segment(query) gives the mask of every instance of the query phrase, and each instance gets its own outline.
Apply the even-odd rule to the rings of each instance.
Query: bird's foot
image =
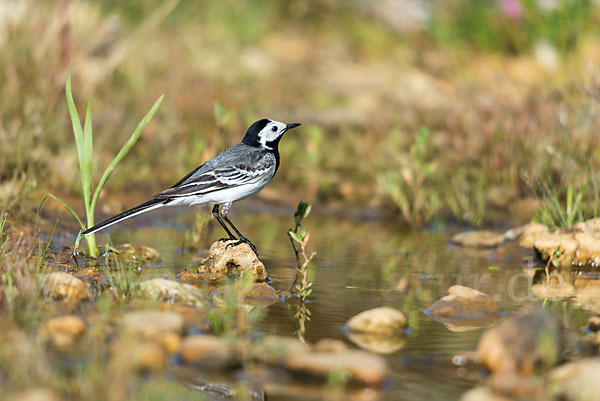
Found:
[[[228,238],[224,237],[219,239],[218,238],[218,242],[223,242],[234,241],[238,239],[234,237],[232,237]]]
[[[234,247],[244,243],[248,244],[257,257],[259,256],[257,248],[253,245],[251,241],[244,237],[239,238],[236,242],[227,244],[226,247],[226,248],[230,247]]]

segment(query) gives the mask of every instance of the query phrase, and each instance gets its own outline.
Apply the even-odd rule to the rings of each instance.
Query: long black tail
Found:
[[[82,234],[85,235],[93,233],[119,222],[132,217],[160,207],[165,206],[168,200],[162,199],[153,199],[148,201],[123,212],[104,221],[84,231]]]

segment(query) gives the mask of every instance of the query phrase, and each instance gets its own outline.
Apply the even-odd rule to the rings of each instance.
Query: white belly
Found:
[[[174,206],[179,205],[196,206],[208,204],[221,204],[228,203],[243,199],[257,193],[266,186],[267,182],[263,183],[265,184],[259,186],[253,185],[243,185],[217,191],[200,196],[187,196],[174,199],[168,204]]]

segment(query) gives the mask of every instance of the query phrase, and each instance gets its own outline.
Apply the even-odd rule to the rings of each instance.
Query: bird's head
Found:
[[[300,125],[300,123],[292,123],[288,124],[268,119],[262,119],[253,123],[248,129],[242,141],[244,144],[256,147],[259,147],[270,150],[276,150],[281,139],[284,133],[291,129]]]

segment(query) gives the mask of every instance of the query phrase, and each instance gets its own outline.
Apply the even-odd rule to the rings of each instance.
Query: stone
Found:
[[[225,281],[227,277],[222,272],[218,273],[198,273],[185,272],[176,274],[176,278],[181,282],[187,284],[192,284],[215,283],[219,283]]]
[[[430,317],[446,325],[453,331],[463,331],[483,327],[492,323],[500,316],[501,309],[498,303],[485,293],[476,290],[468,287],[458,285],[454,285],[448,289],[448,294],[432,304],[424,313]]]
[[[600,380],[597,379],[600,377],[600,361],[593,359],[584,359],[579,361],[567,363],[556,368],[549,372],[548,376],[549,388],[554,397],[553,399],[568,401],[593,400],[600,400]]]
[[[125,332],[132,334],[135,338],[142,338],[148,340],[160,339],[166,335],[175,335],[179,337],[183,331],[184,327],[184,320],[182,316],[174,312],[168,311],[146,310],[127,312],[122,318],[121,322],[121,326]]]
[[[489,231],[481,230],[479,231],[470,231],[456,234],[452,237],[452,241],[455,243],[465,247],[482,248],[494,247],[500,244],[504,241],[504,235],[500,233],[493,232]]]
[[[529,248],[533,247],[534,242],[537,237],[542,233],[549,232],[549,228],[543,224],[539,223],[529,223],[522,226],[515,228],[509,230],[504,233],[504,237],[508,240],[512,241],[518,239],[519,239],[519,245],[523,247],[527,247]]]
[[[258,361],[272,365],[283,365],[286,359],[289,355],[303,353],[308,351],[308,347],[301,342],[296,338],[284,337],[271,335],[265,337],[259,341],[257,341],[252,348],[248,350],[251,357]]]
[[[266,281],[268,276],[264,265],[253,252],[249,245],[244,243],[234,246],[227,247],[227,245],[237,242],[231,239],[227,241],[218,241],[212,244],[206,258],[202,260],[201,265],[198,269],[198,273],[223,273],[229,276],[239,277],[244,274],[256,281]]]
[[[141,282],[139,285],[141,293],[146,297],[160,300],[161,301],[180,302],[188,304],[201,305],[203,304],[203,295],[199,289],[189,284],[183,284],[176,281],[162,278],[156,278]]]
[[[561,267],[580,266],[578,267],[591,266],[600,266],[600,219],[594,219],[576,224],[570,229],[566,230],[557,230],[550,232],[540,233],[534,241],[533,246],[537,254],[546,262],[559,247],[561,251],[561,255],[555,259]]]
[[[573,304],[596,313],[600,313],[600,281],[588,279],[582,276],[576,276],[572,278],[570,272],[563,272],[555,271],[550,274],[549,283],[546,282],[545,277],[536,284],[532,285],[532,293],[541,299],[547,298],[557,300],[566,298]]]
[[[471,389],[466,392],[461,396],[460,401],[511,401],[511,399],[504,396],[496,393],[491,389],[487,387],[483,386],[478,386]]]
[[[145,341],[146,342],[136,342],[128,346],[127,353],[130,357],[135,367],[140,370],[159,371],[163,370],[167,365],[167,353],[164,347],[157,343]]]
[[[386,336],[402,335],[407,325],[407,317],[400,311],[390,307],[379,307],[364,311],[350,318],[345,324],[345,328],[351,332],[376,334]]]
[[[265,283],[255,283],[244,295],[244,302],[256,306],[263,307],[263,308],[271,305],[280,301],[279,295],[275,289],[271,286]]]
[[[355,350],[348,350],[344,352],[308,352],[289,354],[285,361],[285,367],[292,372],[305,374],[324,379],[328,378],[333,373],[346,374],[350,375],[348,379],[368,385],[381,385],[387,377],[388,373],[387,363],[383,357],[365,351]]]
[[[532,375],[539,369],[543,370],[554,366],[559,360],[561,349],[561,324],[553,313],[544,309],[537,309],[532,311],[524,312],[504,319],[496,326],[487,330],[480,339],[477,349],[477,356],[486,367],[495,374],[504,373],[519,373],[525,375]]]
[[[85,331],[85,324],[81,318],[72,315],[68,316],[54,317],[47,321],[40,329],[40,336],[43,341],[60,349],[67,349],[73,346],[78,339],[82,336]]]
[[[45,296],[54,300],[59,300],[71,305],[78,305],[81,301],[89,299],[91,295],[88,288],[81,279],[77,278],[70,274],[63,272],[53,272],[42,276],[42,290]]]
[[[233,367],[239,363],[236,360],[233,350],[225,340],[211,335],[202,335],[191,335],[183,339],[179,350],[182,360],[186,363],[205,368],[222,370]]]
[[[346,332],[346,335],[351,342],[366,351],[382,354],[391,354],[396,352],[403,348],[406,345],[407,339],[405,335],[384,335],[369,333]]]
[[[597,332],[600,331],[600,316],[596,315],[592,316],[591,316],[588,321],[588,329],[593,332]]]
[[[140,258],[147,262],[152,262],[152,263],[160,261],[160,254],[156,249],[143,245],[121,244],[116,246],[116,250],[122,255],[130,256],[136,258]]]

